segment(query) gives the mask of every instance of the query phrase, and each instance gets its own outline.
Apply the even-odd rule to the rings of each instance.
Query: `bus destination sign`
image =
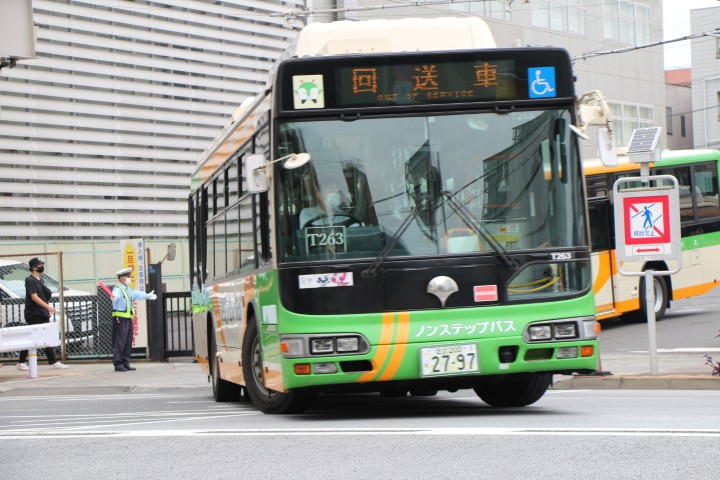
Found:
[[[526,52],[514,51],[512,55],[489,51],[468,52],[435,58],[431,55],[366,56],[350,58],[326,58],[298,63],[287,62],[281,70],[281,78],[285,79],[281,103],[285,111],[437,104],[511,101],[561,97],[572,95],[572,77],[566,52],[557,50],[546,51],[533,57],[519,53],[531,53],[532,49]]]
[[[509,60],[498,62],[457,62],[406,64],[395,66],[377,66],[369,67],[357,66],[338,68],[339,89],[336,94],[340,97],[338,103],[348,106],[370,106],[388,104],[401,104],[452,103],[472,101],[507,100],[514,98],[517,81],[507,72],[512,71]]]

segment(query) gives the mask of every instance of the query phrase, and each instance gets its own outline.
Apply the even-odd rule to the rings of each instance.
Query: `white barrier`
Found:
[[[47,347],[55,347],[60,345],[59,327],[58,323],[47,323],[43,324],[0,328],[0,352],[27,350],[29,351],[28,360],[30,378],[37,378],[37,349]]]

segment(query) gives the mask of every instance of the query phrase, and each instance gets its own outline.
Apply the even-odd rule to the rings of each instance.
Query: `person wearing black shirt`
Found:
[[[50,304],[52,293],[50,289],[45,286],[41,275],[44,271],[44,262],[37,258],[32,258],[29,263],[31,274],[26,278],[25,283],[26,294],[24,315],[25,315],[26,324],[31,325],[49,323],[50,316],[56,314],[56,309]],[[68,367],[56,359],[55,351],[53,347],[45,347],[45,353],[46,357],[52,369],[66,369]],[[16,369],[23,370],[30,370],[27,364],[28,350],[24,350],[20,352],[19,362]]]

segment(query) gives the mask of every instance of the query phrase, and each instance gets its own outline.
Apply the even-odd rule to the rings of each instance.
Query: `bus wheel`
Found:
[[[542,397],[550,386],[552,379],[552,375],[548,373],[529,374],[525,379],[499,382],[493,382],[479,385],[474,388],[475,393],[479,396],[482,401],[493,407],[523,407],[534,403]]]
[[[213,397],[216,402],[227,402],[240,400],[241,387],[238,385],[220,378],[219,368],[220,364],[219,357],[216,355],[217,351],[217,347],[215,341],[212,341],[211,346],[210,358],[212,363],[211,372],[211,378]]]
[[[265,387],[263,377],[262,353],[255,318],[251,316],[248,320],[248,326],[243,340],[242,363],[245,386],[245,392],[256,408],[264,413],[271,414],[301,413],[310,407],[316,396],[314,392],[297,390],[289,392],[278,392]]]
[[[668,293],[667,284],[662,277],[653,277],[655,303],[654,301],[655,317],[656,321],[660,321],[664,316],[666,311],[668,300]],[[641,277],[639,284],[639,293],[640,309],[629,313],[622,316],[622,319],[631,322],[647,322],[647,316],[645,286],[645,278]]]

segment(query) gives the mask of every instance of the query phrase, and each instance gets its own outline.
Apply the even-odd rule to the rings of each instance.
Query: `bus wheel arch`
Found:
[[[268,414],[278,414],[301,413],[307,409],[314,400],[316,395],[313,391],[300,389],[288,392],[280,392],[271,390],[265,387],[264,383],[262,359],[262,351],[256,318],[254,314],[249,314],[247,318],[246,331],[243,339],[242,358],[242,365],[245,387],[245,393],[257,409]]]

